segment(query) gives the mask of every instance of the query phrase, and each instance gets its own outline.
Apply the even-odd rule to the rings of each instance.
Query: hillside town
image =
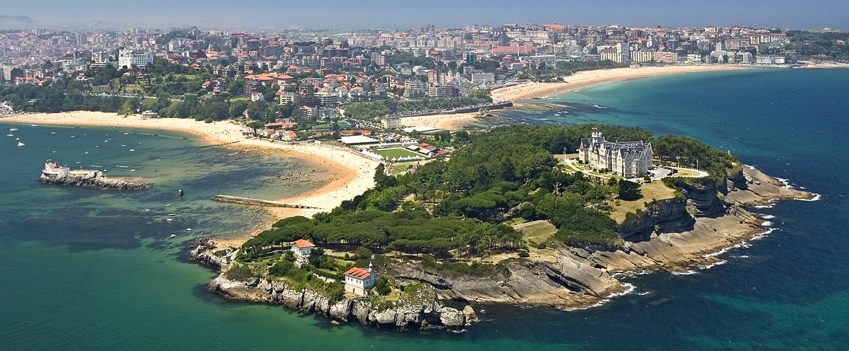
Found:
[[[797,31],[745,27],[629,28],[615,25],[599,27],[556,24],[508,24],[500,26],[473,25],[461,28],[437,28],[430,26],[405,30],[318,31],[300,30],[248,33],[196,28],[138,29],[119,31],[65,31],[35,28],[0,32],[0,101],[4,105],[2,113],[89,110],[156,117],[190,117],[205,120],[242,119],[260,137],[289,141],[369,135],[376,130],[397,130],[410,126],[400,122],[399,118],[437,114],[481,113],[512,106],[512,101],[494,101],[489,91],[526,82],[554,82],[578,71],[622,67],[700,65],[790,66],[801,59],[806,44],[794,40]],[[431,133],[440,128],[424,128]]]

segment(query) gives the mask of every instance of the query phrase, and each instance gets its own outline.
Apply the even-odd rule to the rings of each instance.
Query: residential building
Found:
[[[368,269],[355,267],[351,268],[344,273],[345,281],[345,293],[351,293],[358,296],[365,296],[374,286],[377,279],[377,275],[374,271],[373,266],[370,262]]]
[[[308,240],[298,239],[292,243],[291,247],[291,251],[295,257],[295,261],[296,265],[301,266],[308,263],[308,259],[312,251],[316,247],[313,243]]]

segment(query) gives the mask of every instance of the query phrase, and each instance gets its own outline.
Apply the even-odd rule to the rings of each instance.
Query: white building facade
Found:
[[[344,273],[345,279],[345,293],[351,293],[358,296],[365,296],[374,286],[377,278],[377,274],[374,271],[372,264],[370,263],[368,269],[355,267],[351,268]]]
[[[153,62],[154,56],[152,52],[146,52],[123,49],[120,49],[118,57],[118,68],[125,68],[129,69],[135,66],[139,68],[143,68]]]
[[[587,164],[592,168],[598,170],[607,170],[624,177],[629,178],[641,177],[647,174],[652,164],[653,151],[650,143],[642,141],[618,142],[610,142],[606,141],[601,132],[593,131],[591,138],[582,138],[580,142],[580,146],[578,150],[580,161]]]

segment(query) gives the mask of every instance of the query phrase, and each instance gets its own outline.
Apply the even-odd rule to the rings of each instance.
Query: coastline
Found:
[[[526,100],[545,98],[566,92],[571,92],[590,87],[610,83],[638,79],[682,74],[756,69],[757,67],[737,65],[681,65],[679,66],[652,66],[632,68],[619,68],[581,71],[569,76],[562,77],[565,82],[526,82],[506,87],[497,88],[491,91],[492,101],[514,101],[514,109],[523,108],[522,102]],[[457,114],[435,114],[401,118],[403,127],[429,127],[453,131],[460,130],[465,126],[478,120],[480,113],[461,113]]]
[[[547,97],[565,92],[570,92],[593,86],[609,83],[629,80],[681,74],[726,71],[753,69],[757,67],[732,65],[684,65],[680,66],[653,66],[633,68],[620,68],[597,70],[581,71],[569,76],[563,77],[564,82],[541,83],[535,82],[526,82],[511,86],[496,89],[491,92],[494,101],[510,101],[517,102],[524,100]]]
[[[325,169],[332,175],[327,183],[320,187],[295,196],[273,200],[293,204],[314,207],[310,209],[282,208],[266,208],[274,217],[272,221],[300,215],[309,217],[319,212],[330,210],[343,202],[361,194],[373,186],[373,175],[378,162],[361,156],[350,150],[343,147],[325,144],[287,144],[249,138],[242,134],[243,127],[231,121],[207,123],[190,119],[160,118],[143,119],[139,116],[123,116],[113,113],[82,111],[72,112],[24,114],[0,118],[0,122],[21,124],[135,128],[172,131],[197,136],[210,145],[217,145],[241,151],[263,153],[267,152],[280,153],[316,164]],[[231,238],[220,238],[216,240],[220,245],[227,247],[237,247],[250,238],[248,230],[244,235]],[[272,223],[259,223],[253,228],[265,228]]]

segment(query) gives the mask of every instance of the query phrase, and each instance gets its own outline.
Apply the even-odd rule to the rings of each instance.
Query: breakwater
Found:
[[[219,195],[212,196],[212,200],[220,202],[235,203],[239,204],[269,207],[297,208],[302,209],[319,209],[319,208],[310,206],[291,204],[275,201],[235,196],[223,195]]]

